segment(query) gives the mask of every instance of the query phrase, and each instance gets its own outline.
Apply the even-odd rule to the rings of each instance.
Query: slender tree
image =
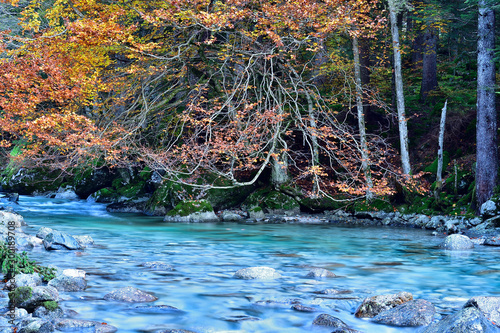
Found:
[[[494,30],[495,24],[495,15],[490,3],[486,0],[478,0],[479,9],[478,22],[477,67],[478,72],[477,79],[477,117],[476,138],[477,142],[476,161],[476,192],[478,207],[491,198],[497,182],[498,162],[497,139],[497,119],[495,101],[495,65],[494,60],[495,34]]]
[[[411,173],[411,169],[408,142],[408,138],[407,121],[405,113],[405,105],[403,88],[402,67],[401,53],[397,20],[397,16],[405,4],[404,0],[403,1],[393,0],[388,0],[393,48],[394,58],[394,71],[396,91],[396,102],[398,115],[398,119],[400,143],[400,149],[403,173],[407,175]]]

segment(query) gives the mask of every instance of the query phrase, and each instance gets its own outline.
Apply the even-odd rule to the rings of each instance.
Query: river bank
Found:
[[[398,327],[377,324],[371,319],[359,319],[353,315],[364,301],[378,295],[395,295],[403,291],[411,293],[413,298],[429,301],[436,308],[431,320],[436,322],[449,314],[460,313],[470,319],[471,310],[476,319],[482,317],[470,309],[470,297],[485,295],[491,305],[494,285],[488,273],[474,273],[464,281],[464,269],[481,257],[482,271],[494,268],[499,257],[495,247],[477,246],[471,250],[449,253],[439,248],[445,235],[431,236],[432,230],[391,227],[344,227],[345,223],[354,224],[354,220],[313,216],[265,216],[263,220],[250,220],[238,223],[165,223],[159,218],[127,214],[108,214],[103,206],[80,201],[56,200],[21,197],[20,210],[32,226],[24,227],[28,235],[40,239],[29,253],[43,263],[49,262],[65,269],[85,270],[86,289],[78,291],[59,291],[60,304],[66,320],[75,320],[72,325],[90,325],[99,332],[98,323],[107,322],[106,329],[115,326],[121,331],[129,332],[144,331],[153,332],[183,329],[194,332],[298,332],[305,331],[330,332],[337,328],[319,325],[332,322],[331,316],[341,320],[352,330],[363,332],[417,332],[424,328]],[[36,237],[42,226],[77,236],[90,235],[96,243],[83,250],[46,250],[42,238]],[[105,295],[125,287],[136,287],[159,299],[152,306],[106,300]],[[237,279],[235,273],[251,267],[271,267],[281,275],[273,279]],[[426,268],[429,256],[443,260],[442,266]],[[458,286],[456,280],[448,280],[456,268],[462,280]],[[406,305],[417,309],[429,304],[416,301]],[[390,284],[396,277],[400,281],[396,287]],[[67,311],[76,309],[79,314],[68,315]],[[77,208],[86,213],[75,216]],[[457,254],[461,258],[459,263],[453,259]],[[409,281],[422,281],[417,286]],[[435,270],[447,270],[443,275]],[[127,317],[135,318],[133,324]],[[373,224],[382,224],[380,219]],[[156,323],[153,328],[148,322]]]

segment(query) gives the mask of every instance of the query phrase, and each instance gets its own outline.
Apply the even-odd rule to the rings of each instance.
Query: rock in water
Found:
[[[44,239],[43,244],[46,250],[59,250],[63,249],[72,250],[83,250],[82,246],[77,242],[77,240],[70,235],[66,233],[54,230],[47,234]]]
[[[134,287],[129,286],[127,287],[121,288],[113,291],[105,295],[103,299],[110,301],[133,302],[151,302],[157,300],[158,298],[150,294],[138,289]]]
[[[311,278],[321,278],[332,277],[336,277],[336,275],[332,272],[323,268],[313,268],[306,276],[306,277]]]
[[[496,325],[500,327],[500,297],[496,296],[490,296],[486,297],[474,297],[469,300],[464,306],[464,308],[472,307],[476,308],[483,313],[485,317]]]
[[[328,314],[319,314],[314,320],[312,325],[323,326],[338,328],[348,328],[347,324],[338,318],[335,317]]]
[[[462,309],[453,315],[449,315],[440,321],[426,328],[422,333],[443,333],[447,332],[454,333],[498,333],[498,329],[481,313],[481,311],[474,307],[470,307]]]
[[[441,245],[441,247],[447,250],[465,250],[470,249],[474,247],[474,243],[470,240],[470,238],[464,235],[457,234],[454,234],[447,236],[444,241]]]
[[[242,279],[255,279],[270,280],[274,279],[281,278],[281,274],[277,273],[275,269],[268,267],[248,267],[250,268],[239,269],[234,275],[234,277]]]
[[[413,294],[406,292],[400,292],[400,293],[388,295],[379,295],[368,298],[365,299],[355,312],[355,316],[359,318],[372,318],[382,312],[395,307],[399,305],[409,301],[413,299]]]
[[[435,307],[428,301],[420,299],[409,301],[395,307],[382,312],[373,318],[374,321],[384,324],[394,326],[422,326],[429,325],[433,320],[435,313]]]

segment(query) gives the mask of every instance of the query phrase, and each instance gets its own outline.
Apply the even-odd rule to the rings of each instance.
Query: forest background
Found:
[[[235,0],[216,1],[194,0],[155,1],[123,0],[96,0],[10,1],[1,4],[0,121],[3,189],[24,194],[43,193],[70,185],[82,199],[91,196],[102,202],[141,204],[147,212],[164,213],[180,202],[217,196],[225,199],[208,201],[217,209],[240,205],[251,192],[258,202],[285,196],[303,211],[319,211],[343,207],[358,210],[395,210],[433,214],[474,214],[485,201],[498,195],[497,113],[496,96],[500,52],[494,15],[499,5],[493,1],[315,0],[275,1]]]

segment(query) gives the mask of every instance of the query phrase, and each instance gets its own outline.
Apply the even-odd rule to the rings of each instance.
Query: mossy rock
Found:
[[[277,214],[281,214],[287,212],[294,212],[298,213],[300,210],[300,206],[298,202],[293,198],[285,194],[278,191],[267,188],[261,188],[251,194],[243,203],[244,206],[252,208],[257,206],[261,207],[266,211],[270,213]]]
[[[4,191],[15,192],[24,195],[30,195],[34,193],[38,193],[55,192],[65,181],[64,177],[61,177],[61,172],[56,170],[52,171],[42,168],[26,169],[24,168],[12,169],[8,166],[4,171],[3,175],[0,180],[0,183]]]
[[[55,301],[46,301],[42,303],[42,306],[46,308],[49,311],[55,311],[59,306],[57,302]]]
[[[28,300],[32,297],[33,293],[33,291],[32,287],[22,286],[23,287],[19,287],[8,293],[10,304],[17,306]]]
[[[201,200],[197,201],[183,201],[179,203],[171,210],[167,214],[167,216],[179,216],[184,217],[196,213],[201,212],[199,213],[206,212],[213,212],[213,208],[209,202],[205,200]]]
[[[248,196],[250,194],[255,190],[255,186],[243,186],[239,187],[225,189],[212,189],[208,190],[205,199],[217,210],[222,210],[239,206]]]

